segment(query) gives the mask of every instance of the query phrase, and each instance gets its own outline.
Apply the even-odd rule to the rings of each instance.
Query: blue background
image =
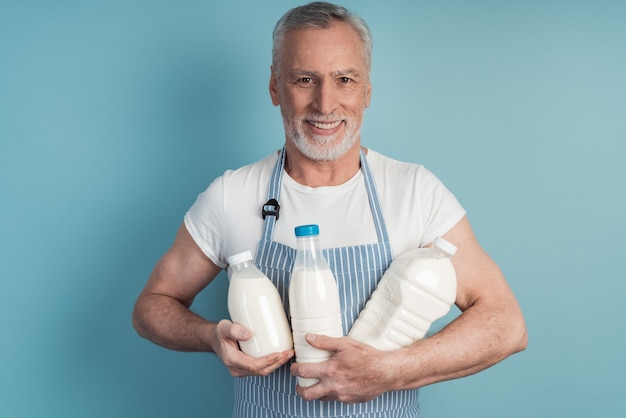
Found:
[[[267,89],[273,24],[296,1],[257,2],[239,0],[221,4],[206,0],[157,1],[137,0],[105,2],[4,0],[0,2],[0,417],[226,417],[230,414],[233,381],[215,356],[167,351],[137,337],[129,322],[133,303],[156,261],[169,246],[186,210],[213,178],[225,170],[259,159],[283,144],[280,111],[272,106]],[[623,259],[626,224],[626,2],[603,0],[577,1],[443,1],[349,1],[345,3],[367,19],[374,34],[373,99],[363,130],[363,144],[391,156],[424,164],[442,178],[466,207],[480,241],[501,266],[522,304],[530,331],[528,350],[476,376],[426,387],[421,395],[424,417],[626,417],[624,393],[626,327],[622,304],[626,286]],[[226,280],[222,274],[195,302],[194,311],[211,318],[225,317]]]

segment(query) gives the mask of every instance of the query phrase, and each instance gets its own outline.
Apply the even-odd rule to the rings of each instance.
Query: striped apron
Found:
[[[419,418],[418,389],[412,390],[388,392],[366,403],[348,404],[337,401],[307,401],[295,394],[296,378],[290,374],[289,362],[267,377],[255,376],[235,379],[235,403],[233,413],[234,418],[344,417],[357,418]],[[322,250],[338,284],[342,311],[343,333],[347,333],[393,258],[373,177],[365,156],[361,150],[361,165],[378,239],[378,243]],[[255,263],[275,284],[288,312],[288,286],[296,252],[294,248],[272,241],[273,232],[276,220],[275,216],[265,216],[263,237],[258,246]],[[284,148],[274,168],[270,181],[268,199],[279,199],[285,152]]]

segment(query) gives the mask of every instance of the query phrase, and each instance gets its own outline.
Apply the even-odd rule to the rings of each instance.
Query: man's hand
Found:
[[[333,352],[331,356],[327,361],[319,363],[293,363],[291,367],[291,374],[302,377],[319,379],[319,383],[309,387],[297,386],[297,393],[307,400],[319,399],[324,401],[337,400],[346,403],[359,403],[371,400],[383,393],[393,389],[388,386],[385,363],[387,358],[387,353],[379,351],[368,345],[357,341],[349,337],[334,338],[315,334],[306,334],[307,342],[313,347]]]
[[[245,341],[252,337],[252,332],[240,325],[227,320],[221,320],[215,327],[215,331],[213,335],[211,344],[215,353],[221,360],[228,369],[231,375],[235,377],[258,376],[267,376],[279,367],[286,363],[294,354],[294,350],[288,350],[278,353],[273,353],[263,357],[255,358],[244,353],[239,349],[238,341]]]

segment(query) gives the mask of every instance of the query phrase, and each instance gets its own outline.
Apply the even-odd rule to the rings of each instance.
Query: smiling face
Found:
[[[308,158],[318,161],[335,161],[360,140],[360,130],[365,109],[370,105],[371,86],[362,43],[354,29],[346,23],[334,22],[328,29],[298,29],[290,31],[282,46],[277,68],[272,67],[272,73],[270,81],[270,94],[274,105],[280,105],[287,139],[295,144],[298,150]]]

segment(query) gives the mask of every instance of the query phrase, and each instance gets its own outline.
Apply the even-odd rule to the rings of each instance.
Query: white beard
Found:
[[[303,130],[303,126],[307,118],[303,117],[296,117],[289,120],[285,119],[285,127],[287,134],[294,142],[299,151],[312,160],[317,161],[335,161],[345,154],[358,140],[360,132],[360,126],[355,129],[350,129],[351,121],[349,120],[344,121],[346,127],[344,136],[337,142],[337,136],[323,136],[319,135],[307,136]]]

